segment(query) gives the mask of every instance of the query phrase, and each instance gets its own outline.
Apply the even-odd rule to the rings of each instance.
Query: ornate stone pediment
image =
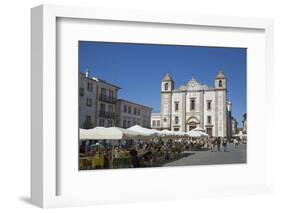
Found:
[[[209,88],[208,86],[199,82],[194,78],[192,78],[192,79],[188,81],[186,85],[184,85],[180,86],[178,90],[183,91],[188,91],[203,90],[208,90]]]

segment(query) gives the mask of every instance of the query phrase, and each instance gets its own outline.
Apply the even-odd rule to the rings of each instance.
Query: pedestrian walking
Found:
[[[134,148],[130,150],[129,154],[130,154],[132,158],[132,162],[133,168],[139,168],[140,166],[140,161],[138,156],[138,152],[137,149]]]
[[[216,139],[218,140],[216,141],[217,145],[217,151],[220,152],[221,138],[220,137]]]
[[[234,148],[237,148],[238,144],[238,141],[235,137],[234,142]]]
[[[222,151],[227,152],[227,138],[225,137],[224,136],[222,144],[224,149],[224,150]]]
[[[216,139],[212,137],[210,140],[212,141],[210,141],[211,143],[211,151],[214,152],[215,151]]]

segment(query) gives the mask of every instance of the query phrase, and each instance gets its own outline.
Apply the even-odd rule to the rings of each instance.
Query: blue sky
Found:
[[[118,92],[118,97],[152,107],[155,112],[160,111],[160,89],[161,81],[164,77],[166,73],[170,73],[175,82],[176,89],[181,85],[185,84],[193,77],[200,82],[204,83],[211,87],[214,87],[214,80],[219,70],[223,69],[228,81],[228,98],[232,103],[232,113],[242,127],[242,114],[246,112],[246,64],[247,50],[244,48],[222,48],[190,46],[135,44],[103,42],[93,42],[79,41],[79,71],[83,72],[87,69],[91,70],[91,75],[100,78],[117,85],[123,88]]]

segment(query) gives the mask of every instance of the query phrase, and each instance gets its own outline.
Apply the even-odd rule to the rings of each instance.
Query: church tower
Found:
[[[228,105],[227,98],[227,80],[225,76],[223,71],[222,70],[218,72],[218,73],[215,80],[216,100],[215,99],[216,107],[216,128],[215,126],[216,135],[219,137],[227,137],[227,122],[228,124],[227,117],[228,117],[227,112],[227,103]]]
[[[162,81],[161,84],[161,126],[163,129],[167,129],[171,130],[172,114],[172,95],[174,88],[174,82],[170,74],[166,74],[166,75]]]
[[[215,88],[218,89],[226,89],[227,87],[227,81],[223,71],[221,69],[217,75],[215,81]]]

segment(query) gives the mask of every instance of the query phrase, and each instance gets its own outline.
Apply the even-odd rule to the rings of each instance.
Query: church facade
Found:
[[[167,129],[175,131],[189,131],[197,127],[201,127],[206,130],[206,133],[215,137],[230,137],[231,132],[229,128],[231,125],[231,104],[227,98],[227,80],[223,71],[220,71],[214,79],[214,87],[210,87],[197,81],[197,80],[193,78],[186,83],[188,84],[180,86],[178,89],[174,89],[174,82],[171,75],[167,74],[161,82],[161,114],[160,112],[161,120],[161,129]]]

